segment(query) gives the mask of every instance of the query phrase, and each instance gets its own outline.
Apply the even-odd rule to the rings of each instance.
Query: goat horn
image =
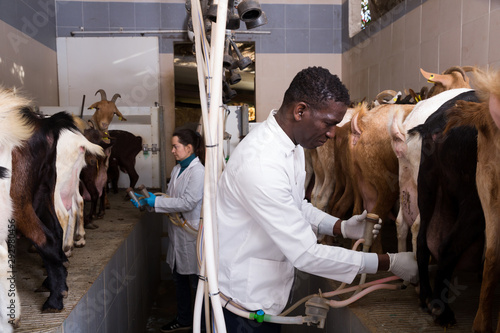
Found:
[[[480,74],[485,74],[485,72],[483,70],[476,66],[463,66],[462,69],[466,72],[473,72],[475,74],[479,73]]]
[[[112,98],[111,102],[115,103],[118,97],[121,98],[121,95],[117,93],[112,97]]]
[[[445,74],[450,74],[455,71],[461,73],[465,82],[466,78],[466,75],[464,69],[461,69],[463,68],[456,66],[452,66],[454,67],[451,67],[442,73]]]
[[[107,97],[105,91],[102,89],[99,89],[95,94],[96,96],[98,92],[99,93],[101,94],[101,101],[107,101]]]
[[[376,96],[376,100],[380,103],[385,103],[385,98],[388,97],[390,99],[394,98],[397,94],[397,92],[393,90],[385,90],[381,92]]]

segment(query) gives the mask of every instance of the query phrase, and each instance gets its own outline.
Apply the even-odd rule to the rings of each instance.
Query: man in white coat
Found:
[[[320,146],[335,135],[335,127],[342,119],[350,102],[348,91],[336,75],[321,67],[310,67],[298,73],[285,93],[283,102],[279,110],[273,110],[265,121],[249,133],[238,145],[231,156],[219,182],[217,198],[217,213],[219,236],[219,285],[221,292],[238,305],[250,311],[262,310],[267,314],[276,315],[282,312],[288,300],[294,277],[294,268],[330,279],[351,283],[357,274],[389,270],[399,277],[414,283],[418,282],[418,268],[412,252],[378,255],[318,244],[317,239],[318,234],[337,235],[352,239],[363,238],[365,212],[344,221],[315,208],[304,199],[305,165],[303,148],[311,149]],[[237,316],[224,309],[227,332],[280,332],[279,325],[264,322],[260,324]]]

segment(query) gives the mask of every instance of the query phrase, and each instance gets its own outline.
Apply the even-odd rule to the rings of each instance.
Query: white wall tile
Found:
[[[439,1],[426,1],[422,6],[422,11],[421,34],[421,41],[423,42],[428,40],[435,39],[438,35],[440,31],[439,28],[440,24],[440,20]]]
[[[462,6],[463,24],[470,23],[468,22],[474,21],[488,13],[489,10],[490,0],[466,0],[462,2]]]
[[[463,25],[462,32],[462,65],[471,65],[486,66],[488,58],[488,15],[483,15],[483,16]]]
[[[490,16],[489,35],[488,56],[488,63],[495,62],[500,60],[500,10],[497,10],[492,12]]]
[[[405,23],[404,35],[405,47],[407,49],[412,47],[416,43],[420,43],[421,39],[421,29],[422,19],[421,10],[421,6],[420,6],[405,15],[404,19]]]

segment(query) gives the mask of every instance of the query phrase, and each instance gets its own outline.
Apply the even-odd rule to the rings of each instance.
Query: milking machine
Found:
[[[295,324],[299,325],[306,324],[309,326],[313,325],[323,329],[329,308],[337,308],[347,306],[366,295],[374,291],[382,289],[395,290],[401,290],[407,287],[408,283],[387,283],[400,280],[398,276],[392,276],[365,283],[366,274],[363,274],[358,285],[349,287],[344,283],[339,286],[336,290],[324,293],[319,290],[319,294],[313,294],[305,297],[298,301],[289,308],[278,315],[269,315],[260,310],[256,312],[252,312],[244,309],[234,303],[224,295],[221,296],[227,303],[225,307],[230,311],[242,317],[260,322],[268,322],[282,324]],[[353,247],[354,251],[363,243],[363,252],[369,252],[374,240],[373,231],[375,224],[378,224],[379,218],[376,214],[369,213],[365,219],[364,238],[358,240]],[[291,312],[305,302],[305,316],[286,316]],[[345,294],[350,292],[354,293],[350,297],[344,300],[338,300],[328,299],[335,296]]]

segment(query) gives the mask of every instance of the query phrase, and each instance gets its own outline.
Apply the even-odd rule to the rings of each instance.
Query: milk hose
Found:
[[[401,279],[396,276],[391,276],[347,288],[343,288],[346,284],[344,283],[334,291],[323,293],[308,295],[295,303],[285,311],[278,315],[270,315],[266,314],[261,310],[254,312],[247,310],[236,304],[228,297],[221,293],[222,299],[226,301],[224,307],[233,313],[242,317],[253,320],[282,324],[301,324],[311,322],[311,318],[307,316],[300,316],[288,317],[286,316],[300,305],[314,298],[320,298],[322,303],[330,307],[335,308],[344,307],[352,303],[366,295],[376,290],[385,289],[396,290],[405,289],[408,284],[386,284],[389,282]],[[358,292],[345,300],[340,301],[325,299],[327,298],[350,292]],[[359,239],[353,247],[353,250],[357,249],[360,244],[364,243],[364,239]]]

